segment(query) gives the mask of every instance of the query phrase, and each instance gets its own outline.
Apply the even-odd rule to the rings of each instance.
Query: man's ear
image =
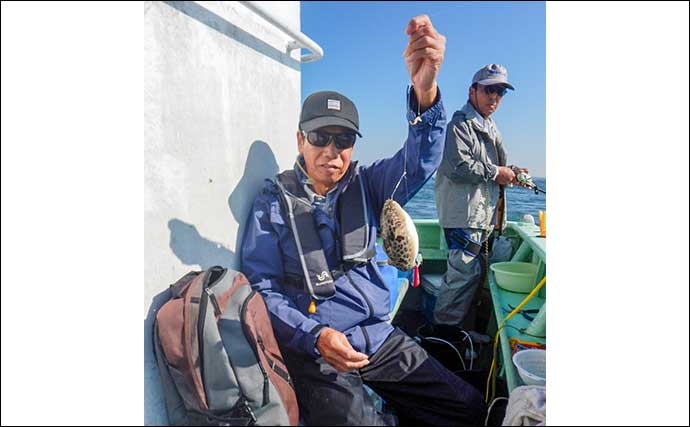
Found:
[[[304,142],[302,133],[299,129],[296,133],[297,142],[299,154],[303,154],[303,150]]]

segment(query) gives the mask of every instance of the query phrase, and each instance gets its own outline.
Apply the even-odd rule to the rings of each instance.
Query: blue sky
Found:
[[[301,2],[301,30],[324,49],[324,57],[321,61],[302,65],[302,100],[311,93],[320,90],[336,90],[355,101],[360,117],[360,130],[364,136],[355,147],[354,158],[367,163],[391,155],[401,147],[407,135],[405,117],[405,89],[409,79],[402,54],[409,38],[403,32],[411,17],[424,13],[430,17],[435,28],[447,38],[445,58],[438,79],[448,116],[463,106],[467,99],[467,89],[476,70],[489,63],[500,63],[507,67],[510,80],[517,90],[505,96],[498,110],[493,116],[504,137],[509,163],[530,168],[532,176],[545,176],[545,2],[526,3],[408,2]]]

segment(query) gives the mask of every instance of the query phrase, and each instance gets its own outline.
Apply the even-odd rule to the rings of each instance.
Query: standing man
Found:
[[[503,139],[491,117],[508,91],[515,88],[508,82],[507,69],[500,64],[489,64],[475,72],[469,91],[469,99],[461,110],[456,111],[447,129],[443,157],[435,182],[435,195],[440,225],[444,230],[449,252],[447,267],[434,310],[434,322],[441,330],[446,326],[474,329],[474,312],[471,308],[484,277],[483,273],[488,263],[486,256],[492,232],[496,226],[502,228],[505,220],[504,212],[503,187],[509,184],[517,183],[516,174],[527,169],[506,166],[506,152],[504,148]]]
[[[404,56],[415,89],[408,94],[408,137],[403,148],[390,158],[377,161],[368,166],[359,166],[350,160],[360,131],[357,108],[349,98],[332,91],[313,93],[303,103],[297,135],[298,158],[293,169],[280,173],[274,181],[268,181],[254,203],[242,246],[242,270],[264,298],[271,314],[271,319],[298,397],[301,415],[306,425],[382,425],[389,421],[376,412],[363,384],[373,388],[401,416],[421,424],[444,425],[477,424],[482,423],[485,407],[481,394],[430,357],[415,341],[389,324],[389,291],[375,261],[376,230],[384,201],[390,197],[405,167],[409,194],[399,191],[392,197],[403,206],[434,173],[441,159],[445,114],[436,80],[445,52],[445,38],[436,31],[425,14],[411,19],[405,31],[410,37]]]

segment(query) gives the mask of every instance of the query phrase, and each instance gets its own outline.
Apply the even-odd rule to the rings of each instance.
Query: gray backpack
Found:
[[[170,287],[172,297],[158,311],[154,327],[154,348],[163,386],[169,421],[173,425],[297,425],[299,416],[294,389],[274,335],[266,305],[260,294],[251,289],[245,276],[241,273],[219,267],[214,267],[204,272],[189,272]]]

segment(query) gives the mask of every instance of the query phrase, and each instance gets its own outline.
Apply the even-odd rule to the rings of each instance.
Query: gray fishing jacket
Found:
[[[491,118],[483,119],[468,102],[461,110],[455,112],[447,127],[443,156],[435,181],[435,196],[440,225],[444,228],[469,228],[490,230],[495,221],[496,207],[500,193],[500,187],[494,180],[499,166],[505,166],[507,157],[503,144],[503,139]]]

